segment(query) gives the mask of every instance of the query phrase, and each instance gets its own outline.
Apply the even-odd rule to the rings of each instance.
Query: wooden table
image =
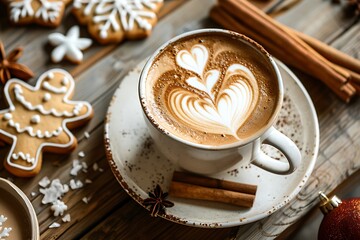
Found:
[[[307,89],[313,101],[318,115],[321,135],[319,156],[313,173],[307,184],[293,201],[269,217],[257,222],[239,227],[223,229],[203,229],[184,226],[169,222],[163,219],[150,217],[149,213],[132,200],[122,189],[114,177],[106,161],[103,140],[105,114],[112,96],[119,83],[129,70],[151,53],[161,44],[174,36],[186,31],[206,27],[219,27],[207,16],[215,0],[168,0],[160,13],[160,21],[149,38],[141,41],[125,42],[120,45],[101,46],[95,43],[85,54],[85,61],[79,65],[72,65],[67,62],[56,64],[51,63],[50,58],[51,47],[47,43],[48,34],[55,31],[64,33],[76,22],[68,10],[61,26],[55,30],[33,26],[13,28],[7,25],[4,7],[0,6],[0,38],[4,43],[7,51],[18,46],[24,46],[24,55],[20,61],[30,67],[37,76],[48,69],[60,67],[70,71],[76,80],[75,100],[88,100],[94,107],[95,115],[89,124],[74,132],[79,141],[79,146],[72,154],[66,155],[45,154],[42,172],[34,178],[24,179],[11,176],[0,165],[0,177],[10,177],[29,197],[37,213],[42,239],[213,239],[235,238],[244,239],[275,238],[286,238],[297,229],[301,228],[304,221],[310,214],[320,214],[316,207],[318,203],[317,193],[321,190],[327,193],[352,191],[351,185],[360,182],[360,103],[358,99],[349,105],[343,103],[321,83],[303,73],[295,71]],[[356,58],[360,58],[360,24],[339,5],[334,5],[330,1],[316,0],[304,0],[277,16],[278,21],[321,40]],[[71,222],[62,224],[60,228],[48,229],[49,225],[55,221],[62,222],[59,218],[53,217],[49,206],[41,204],[38,183],[45,175],[52,179],[59,178],[65,184],[72,178],[69,173],[73,161],[81,150],[87,155],[82,159],[90,167],[87,173],[78,178],[91,178],[92,182],[81,189],[67,193],[63,199],[69,208],[67,212],[71,214]],[[276,4],[288,1],[272,1],[272,11],[282,8]],[[95,163],[105,171],[94,171],[91,167]],[[9,148],[1,148],[0,153],[2,159]],[[81,200],[85,197],[90,198],[88,205]],[[84,137],[85,130],[91,134],[89,139]],[[82,36],[87,36],[86,30],[82,29]],[[35,84],[36,76],[28,83]]]

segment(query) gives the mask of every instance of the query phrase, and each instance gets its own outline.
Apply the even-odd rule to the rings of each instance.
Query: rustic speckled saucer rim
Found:
[[[26,212],[29,218],[29,220],[31,224],[31,240],[40,240],[40,235],[39,226],[36,213],[30,201],[24,193],[14,184],[6,179],[0,178],[0,189],[1,189],[10,194],[17,200],[18,200]]]
[[[193,220],[193,221],[185,219],[169,214],[158,215],[165,219],[181,224],[198,227],[209,228],[220,228],[231,227],[250,223],[265,218],[281,208],[291,201],[301,190],[310,176],[314,168],[319,148],[319,127],[316,112],[310,97],[298,78],[284,64],[277,60],[276,61],[279,67],[279,68],[286,72],[295,84],[299,88],[307,103],[300,103],[302,104],[306,104],[312,118],[308,120],[313,124],[314,135],[311,157],[310,161],[305,171],[304,171],[302,179],[297,186],[291,193],[284,197],[284,198],[279,204],[272,206],[271,210],[259,214],[250,218],[242,218],[239,215],[239,221],[233,222],[225,222],[221,223],[217,222],[211,223],[204,223]],[[143,204],[144,199],[139,194],[132,190],[122,176],[113,157],[109,134],[111,115],[111,109],[116,99],[117,91],[120,89],[121,83],[119,87],[115,92],[113,97],[110,103],[106,117],[104,134],[106,155],[108,162],[115,177],[126,192],[137,202],[143,207],[146,208]],[[137,67],[145,65],[145,61],[142,61]],[[283,81],[287,81],[285,77]],[[129,74],[133,71],[132,69]]]

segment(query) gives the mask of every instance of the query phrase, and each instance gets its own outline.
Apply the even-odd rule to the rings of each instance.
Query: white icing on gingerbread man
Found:
[[[17,79],[13,79],[7,82],[4,89],[6,98],[10,106],[8,109],[0,110],[0,139],[12,145],[11,149],[6,159],[5,167],[14,174],[20,176],[31,176],[36,174],[40,169],[42,158],[42,152],[46,151],[57,152],[67,152],[76,146],[76,139],[68,129],[76,127],[90,119],[92,115],[92,108],[89,103],[81,101],[69,101],[74,91],[74,81],[70,74],[63,70],[59,69],[53,69],[43,74],[39,79],[35,87],[33,87]],[[46,101],[44,101],[44,96],[49,96]]]

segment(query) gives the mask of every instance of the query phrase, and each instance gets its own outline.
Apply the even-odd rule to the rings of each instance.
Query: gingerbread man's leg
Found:
[[[13,139],[12,145],[9,153],[5,160],[5,168],[11,173],[17,176],[24,177],[30,177],[36,175],[40,171],[42,162],[42,151],[41,146],[42,142],[37,139],[29,139],[29,136],[25,133],[19,134],[15,137]]]

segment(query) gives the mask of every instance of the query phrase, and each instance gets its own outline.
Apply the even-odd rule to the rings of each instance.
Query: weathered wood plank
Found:
[[[232,229],[207,229],[195,228],[175,224],[160,218],[152,218],[147,212],[134,202],[130,201],[127,205],[120,208],[113,214],[107,218],[104,222],[93,229],[88,234],[84,236],[84,239],[98,239],[105,235],[107,239],[130,239],[128,240],[137,239],[189,239],[227,239]]]
[[[331,1],[314,0],[312,1],[302,1],[297,5],[281,16],[277,17],[277,20],[291,27],[328,43],[347,30],[347,28],[354,24],[354,16],[348,15],[344,10],[342,5],[331,3]]]
[[[77,86],[74,99],[85,99],[93,104],[96,115],[89,124],[75,133],[79,140],[79,147],[70,155],[47,154],[44,158],[43,172],[31,179],[14,179],[16,184],[22,188],[32,201],[38,215],[43,239],[74,239],[84,236],[85,239],[98,239],[105,236],[115,239],[155,238],[162,239],[195,239],[218,238],[223,239],[236,234],[237,228],[212,230],[187,227],[171,223],[164,220],[151,218],[146,211],[129,198],[114,178],[105,160],[103,145],[103,123],[106,110],[112,95],[121,80],[131,68],[151,53],[161,44],[172,37],[185,31],[203,27],[218,26],[207,19],[208,11],[214,1],[184,1],[176,0],[167,2],[162,14],[163,18],[155,29],[151,37],[145,40],[134,42],[126,42],[118,46],[105,47],[96,45],[85,53],[85,63],[75,66],[65,63],[56,65],[49,62],[49,53],[51,49],[46,43],[46,36],[54,30],[31,27],[11,29],[2,22],[0,26],[0,37],[10,49],[21,44],[25,44],[25,56],[20,60],[39,74],[46,69],[58,66],[69,70],[76,76]],[[286,234],[291,233],[292,225],[308,212],[316,203],[317,190],[331,191],[345,179],[359,169],[360,147],[359,137],[360,133],[360,107],[358,101],[349,106],[343,104],[323,85],[303,74],[298,74],[310,93],[319,115],[321,134],[321,142],[320,153],[316,169],[306,186],[294,201],[268,218],[242,227],[238,233],[238,239],[246,238],[277,237],[287,228]],[[278,19],[289,25],[334,45],[341,50],[359,58],[359,25],[351,27],[353,19],[345,16],[340,7],[331,5],[328,1],[315,0],[317,1],[304,1]],[[91,178],[93,182],[82,189],[68,192],[63,199],[68,205],[73,220],[57,229],[48,229],[48,225],[60,219],[53,217],[49,207],[41,204],[41,195],[30,196],[31,191],[38,193],[38,181],[44,176],[48,176],[52,179],[60,178],[62,182],[69,182],[72,177],[69,174],[72,163],[79,151],[84,151],[86,156],[82,161],[86,161],[90,168],[87,174],[79,174],[79,179]],[[55,31],[64,32],[75,22],[71,16]],[[91,171],[91,165],[96,162],[104,169],[103,173]],[[85,196],[92,196],[88,206],[80,200]],[[349,27],[352,28],[341,37],[334,42],[335,38]],[[90,139],[84,139],[84,130],[91,133]],[[0,166],[0,176],[9,176]],[[1,157],[6,152],[4,147],[0,152]],[[36,52],[36,62],[33,56]],[[31,83],[36,83],[34,78]]]

